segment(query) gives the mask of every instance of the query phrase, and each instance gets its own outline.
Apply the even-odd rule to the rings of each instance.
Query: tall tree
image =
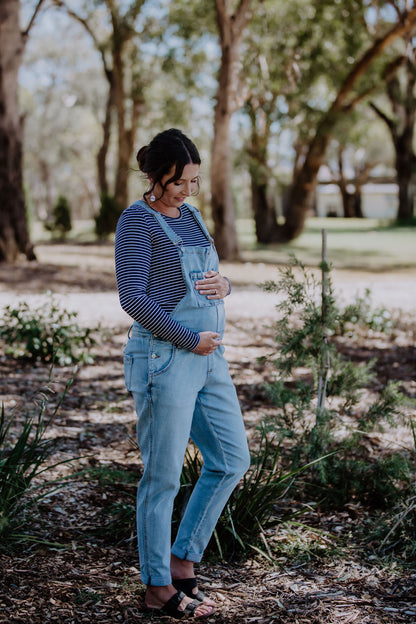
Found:
[[[232,161],[231,163],[230,124],[232,115],[245,103],[241,93],[240,72],[240,48],[244,30],[249,22],[251,15],[252,0],[240,0],[234,11],[231,0],[215,0],[216,17],[221,53],[221,59],[219,71],[214,120],[214,133],[211,156],[211,201],[215,243],[221,258],[230,260],[238,257],[238,244],[235,223],[235,211],[231,189]]]
[[[22,162],[22,145],[23,121],[20,111],[18,93],[18,75],[22,60],[25,44],[42,4],[44,0],[38,0],[26,29],[22,31],[20,25],[20,0],[3,0],[0,4],[0,195],[2,204],[0,212],[0,261],[15,262],[22,253],[30,260],[36,259],[28,230],[23,185]]]
[[[103,70],[108,83],[108,91],[103,122],[103,140],[97,155],[97,167],[99,188],[101,193],[113,195],[121,210],[128,204],[128,178],[134,146],[134,141],[139,119],[145,105],[144,94],[145,79],[144,72],[137,69],[141,59],[139,48],[136,43],[137,31],[137,19],[146,0],[131,0],[126,3],[116,0],[99,0],[98,5],[103,7],[107,25],[104,33],[96,23],[96,7],[87,2],[81,7],[74,8],[69,0],[54,0],[57,5],[64,8],[69,15],[81,23],[91,37],[102,58]],[[110,144],[112,115],[114,111],[117,122],[117,159],[113,188],[111,191],[107,173],[107,157]]]
[[[318,172],[324,161],[325,154],[334,128],[339,118],[353,110],[359,101],[368,95],[368,91],[354,92],[358,82],[388,46],[392,44],[397,38],[405,36],[415,28],[416,22],[416,7],[409,10],[401,11],[399,21],[378,37],[362,56],[358,59],[344,80],[335,98],[327,111],[323,116],[309,145],[302,165],[295,174],[290,192],[285,223],[280,229],[280,240],[287,241],[299,236],[303,230],[306,214],[313,208]]]
[[[406,44],[405,53],[387,65],[383,76],[386,87],[386,91],[391,107],[391,113],[386,112],[375,102],[370,103],[371,107],[385,123],[390,133],[394,147],[396,156],[395,160],[396,174],[399,189],[398,196],[398,207],[397,220],[409,220],[413,215],[413,199],[410,189],[415,158],[413,144],[415,120],[416,116],[416,96],[415,92],[416,80],[416,51],[412,43],[412,38],[408,36]]]
[[[359,8],[360,0],[346,0],[341,6],[324,0],[318,4],[307,0],[293,0],[289,3],[277,3],[271,0],[266,0],[257,9],[244,44],[244,61],[248,97],[245,108],[251,123],[251,135],[248,147],[252,195],[252,205],[258,243],[269,243],[280,239],[282,229],[277,221],[270,181],[277,176],[273,170],[278,167],[270,149],[270,145],[279,146],[279,136],[284,130],[294,136],[294,171],[298,172],[306,152],[306,148],[322,115],[322,106],[339,84],[338,72],[334,68],[355,56],[365,38]]]

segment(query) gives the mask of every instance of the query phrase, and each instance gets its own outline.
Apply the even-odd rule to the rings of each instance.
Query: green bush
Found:
[[[52,216],[52,220],[44,224],[45,229],[52,232],[55,236],[57,234],[59,238],[64,239],[67,233],[72,230],[71,213],[70,206],[67,200],[64,196],[60,195],[53,210]]]
[[[17,409],[11,410],[10,415],[6,416],[4,404],[2,404],[0,419],[0,543],[3,548],[7,548],[13,541],[23,540],[29,536],[21,533],[27,523],[25,515],[30,506],[48,493],[52,485],[56,487],[56,481],[35,485],[38,477],[47,470],[65,462],[59,462],[51,466],[45,466],[45,462],[54,450],[54,441],[45,438],[45,433],[57,412],[72,380],[71,378],[67,385],[50,417],[46,418],[46,408],[49,394],[47,390],[40,393],[40,401],[35,406],[35,415],[27,405],[21,415]],[[18,417],[24,415],[20,425]],[[41,487],[47,490],[39,493]]]
[[[270,282],[263,285],[265,289],[285,296],[277,308],[279,317],[275,325],[276,355],[269,358],[277,370],[276,378],[266,385],[266,390],[278,409],[271,420],[270,425],[281,440],[287,440],[282,447],[282,456],[293,468],[322,456],[337,448],[341,452],[327,460],[321,461],[311,473],[314,490],[321,500],[324,495],[335,503],[346,503],[351,496],[369,500],[369,491],[366,487],[371,481],[373,490],[386,500],[393,500],[397,494],[395,472],[400,480],[398,461],[375,463],[367,453],[356,454],[365,433],[386,422],[396,426],[398,417],[402,416],[405,399],[397,383],[388,383],[375,401],[366,407],[359,405],[364,391],[374,380],[374,361],[357,364],[347,359],[339,350],[339,337],[347,332],[353,333],[358,326],[379,331],[390,331],[392,326],[390,315],[382,309],[372,310],[369,301],[369,294],[344,308],[338,306],[333,293],[329,266],[322,263],[322,280],[318,281],[300,262],[293,258],[291,264],[280,271],[282,277],[278,283]]]
[[[19,303],[16,307],[6,306],[0,327],[0,336],[6,344],[5,353],[13,357],[40,361],[48,363],[53,363],[63,366],[78,362],[90,363],[94,360],[89,353],[89,349],[96,343],[89,328],[80,328],[75,321],[77,313],[62,310],[50,294],[47,301],[38,308],[33,308],[25,302]]]
[[[260,429],[260,441],[257,449],[252,453],[251,468],[231,495],[229,500],[217,524],[207,550],[212,554],[217,554],[222,559],[234,556],[246,556],[254,550],[271,559],[271,553],[267,541],[267,534],[270,529],[288,520],[290,516],[278,512],[278,502],[288,491],[293,484],[297,475],[319,461],[313,462],[295,470],[284,472],[278,465],[280,454],[280,444],[267,434],[264,424]],[[173,520],[178,525],[190,495],[200,474],[202,461],[198,452],[192,453],[187,451],[181,478],[181,487],[175,501]]]
[[[105,193],[101,197],[101,204],[99,212],[95,217],[95,229],[96,235],[100,238],[105,238],[115,232],[118,220],[121,213],[121,209],[118,203],[114,197]]]

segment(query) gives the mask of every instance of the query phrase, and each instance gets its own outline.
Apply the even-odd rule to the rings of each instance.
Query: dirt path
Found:
[[[65,309],[77,311],[79,324],[92,325],[100,323],[106,327],[129,327],[130,319],[120,308],[116,291],[114,272],[113,249],[111,245],[76,246],[72,245],[41,245],[37,247],[39,262],[22,264],[12,267],[0,264],[0,312],[7,305],[12,305],[23,299],[31,305],[38,305],[44,296],[45,289],[50,289]],[[371,290],[371,300],[375,306],[380,306],[409,313],[416,309],[416,269],[404,269],[399,271],[378,273],[363,271],[333,270],[332,277],[334,289],[346,303],[364,293],[367,288]],[[225,300],[228,320],[248,319],[260,323],[267,319],[273,319],[279,299],[278,295],[265,292],[257,285],[268,280],[279,281],[279,266],[260,263],[223,263],[220,270],[231,279],[233,286],[232,296]]]

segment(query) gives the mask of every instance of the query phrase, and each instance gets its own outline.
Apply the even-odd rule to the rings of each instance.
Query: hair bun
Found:
[[[145,172],[145,166],[146,158],[148,150],[148,145],[146,145],[139,149],[139,150],[136,156],[136,159],[138,163],[139,167],[141,171]]]

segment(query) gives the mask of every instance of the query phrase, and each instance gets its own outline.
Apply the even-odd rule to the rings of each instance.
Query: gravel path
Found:
[[[374,306],[381,306],[391,310],[399,310],[407,314],[416,309],[416,269],[385,273],[374,273],[359,271],[333,270],[332,277],[335,293],[340,295],[342,302],[353,301],[357,295],[363,295],[368,287],[371,292],[371,301]],[[264,292],[257,284],[269,280],[279,281],[278,267],[272,265],[224,263],[221,268],[223,274],[229,276],[233,284],[233,294],[225,300],[228,319],[232,321],[240,319],[250,319],[254,322],[263,322],[274,317],[276,305],[280,299],[278,294]],[[52,283],[50,287],[59,303],[66,309],[78,311],[78,322],[83,325],[101,324],[107,327],[129,327],[130,318],[121,310],[115,289],[103,292],[78,292],[76,287],[55,289]],[[2,282],[0,286],[0,312],[7,305],[14,305],[19,301],[23,300],[34,306],[38,306],[45,296],[39,293],[43,290],[34,292],[30,285],[21,283],[13,285]],[[96,267],[86,267],[87,271],[97,271]],[[46,282],[43,287],[49,288]]]

